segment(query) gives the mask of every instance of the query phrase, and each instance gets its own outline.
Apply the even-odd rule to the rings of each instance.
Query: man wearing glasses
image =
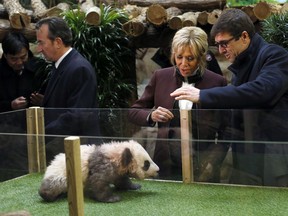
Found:
[[[233,73],[234,77],[232,81],[232,85],[201,90],[191,86],[182,87],[174,91],[171,96],[178,100],[186,99],[196,103],[201,103],[202,108],[223,109],[238,109],[233,111],[231,121],[238,131],[243,132],[242,138],[249,142],[232,144],[233,164],[233,171],[230,183],[259,185],[282,186],[288,186],[288,145],[278,143],[280,142],[287,142],[288,138],[287,122],[288,118],[288,52],[282,47],[272,44],[268,44],[259,34],[255,33],[255,27],[248,15],[239,9],[227,9],[222,14],[212,28],[211,32],[211,36],[215,41],[220,53],[224,55],[228,61],[233,63],[227,68]],[[247,121],[249,128],[248,133],[244,126]],[[238,132],[238,138],[230,137],[236,141],[240,136]],[[255,141],[248,146],[250,140]],[[248,108],[250,110],[247,115]]]

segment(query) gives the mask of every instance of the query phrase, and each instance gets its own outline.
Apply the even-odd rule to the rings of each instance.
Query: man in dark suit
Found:
[[[95,71],[90,63],[79,53],[71,47],[72,43],[72,34],[67,24],[63,19],[56,17],[41,19],[36,26],[36,30],[38,46],[38,52],[41,52],[47,60],[55,63],[55,68],[47,87],[42,105],[45,107],[62,108],[91,108],[96,107],[97,99],[96,91],[97,87]]]
[[[97,108],[97,84],[95,71],[90,63],[77,51],[72,46],[72,33],[68,25],[62,18],[56,17],[49,17],[39,21],[36,25],[37,46],[38,52],[43,54],[47,61],[52,61],[54,67],[51,73],[50,79],[46,88],[43,101],[42,106],[46,108],[54,108],[53,110],[45,109],[45,114],[46,134],[75,135],[96,135],[97,131],[96,118],[92,111],[80,111],[74,108]],[[88,132],[88,125],[90,125],[93,132]],[[37,93],[33,96],[37,97]],[[63,108],[70,108],[68,109],[61,109]]]

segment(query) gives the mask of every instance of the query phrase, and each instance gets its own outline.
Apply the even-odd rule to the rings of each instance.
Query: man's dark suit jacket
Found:
[[[96,75],[94,70],[91,64],[79,53],[74,49],[62,60],[62,61],[56,70],[52,75],[45,92],[43,103],[43,107],[62,108],[92,108],[96,107],[97,95],[96,93],[97,89]]]
[[[74,49],[72,49],[70,53],[63,59],[56,70],[52,74],[44,94],[43,107],[48,108],[54,108],[52,109],[45,109],[45,114],[46,134],[77,135],[96,135],[94,134],[87,134],[86,125],[90,125],[90,120],[95,119],[91,111],[83,110],[79,110],[79,108],[97,108],[97,85],[95,72],[92,66],[79,52]]]

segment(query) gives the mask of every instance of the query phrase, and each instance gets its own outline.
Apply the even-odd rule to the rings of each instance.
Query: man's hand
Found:
[[[194,103],[199,103],[200,94],[200,90],[192,86],[188,85],[187,85],[185,86],[184,86],[175,90],[175,91],[170,94],[170,96],[175,97],[175,100],[188,100]]]
[[[44,96],[44,95],[34,92],[36,93],[32,93],[30,97],[30,100],[33,105],[40,106],[42,103]]]
[[[21,96],[22,97],[19,97],[15,99],[11,102],[11,108],[14,110],[23,109],[27,107],[28,103],[25,97]]]

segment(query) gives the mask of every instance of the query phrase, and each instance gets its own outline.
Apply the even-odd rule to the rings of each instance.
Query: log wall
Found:
[[[213,25],[221,14],[222,11],[226,9],[226,0],[151,0],[147,1],[139,0],[127,0],[121,2],[122,7],[129,15],[129,21],[123,24],[123,28],[130,40],[130,45],[137,48],[146,47],[167,47],[176,31],[184,26],[196,25],[202,28],[208,33]],[[36,35],[34,26],[36,21],[46,16],[57,16],[64,10],[69,10],[69,5],[63,8],[62,3],[59,4],[50,8],[41,7],[40,12],[37,8],[37,15],[32,11],[21,9],[21,14],[25,12],[28,17],[31,17],[31,23],[26,23],[15,21],[15,17],[20,19],[23,16],[13,16],[11,9],[6,8],[0,3],[0,43],[5,34],[10,31],[22,31],[31,43],[36,41]],[[240,8],[247,13],[258,28],[258,22],[264,19],[275,13],[284,12],[288,10],[287,3],[282,5],[278,4],[272,4],[264,2],[260,2],[257,4]],[[92,0],[80,3],[84,4],[90,1],[91,7],[95,7]],[[40,3],[40,0],[31,0],[33,4]],[[97,20],[94,25],[98,25],[101,21]],[[19,22],[21,25],[14,25]],[[93,15],[92,17],[101,17]],[[11,1],[5,0],[6,3]],[[12,21],[10,17],[14,17]],[[17,3],[17,0],[12,1]]]

